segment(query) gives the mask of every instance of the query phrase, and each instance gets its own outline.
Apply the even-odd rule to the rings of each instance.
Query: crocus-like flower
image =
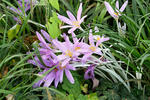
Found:
[[[107,36],[106,39],[103,35],[102,37],[98,35],[94,35],[93,37],[96,41],[97,40],[96,46],[100,45],[101,43],[109,40],[109,38]]]
[[[117,0],[116,5],[116,10],[115,12],[109,3],[105,1],[104,3],[106,7],[106,8],[109,13],[113,18],[118,19],[119,17],[120,16],[121,16],[120,12],[123,12],[125,9],[128,3],[128,1],[125,1],[125,2],[119,10],[119,2]]]
[[[62,66],[64,66],[68,63],[70,63],[68,62],[78,57],[80,54],[80,53],[76,50],[81,48],[76,48],[75,50],[75,45],[72,43],[71,42],[69,39],[69,37],[64,34],[64,36],[65,42],[61,42],[56,39],[52,41],[56,48],[58,48],[58,50],[61,50],[59,51],[63,53],[60,55],[58,55],[58,60],[62,62]]]
[[[77,15],[77,19],[75,18],[73,14],[69,11],[67,11],[67,16],[68,14],[69,19],[63,16],[58,14],[58,18],[65,23],[70,24],[68,25],[63,26],[59,27],[62,29],[63,28],[72,28],[70,29],[69,29],[68,33],[70,33],[74,32],[77,28],[82,30],[81,26],[80,25],[84,20],[86,17],[87,16],[83,16],[81,19],[82,7],[82,3],[81,3],[78,10]]]
[[[85,63],[88,58],[94,53],[98,55],[102,55],[101,49],[98,47],[98,41],[95,46],[94,38],[92,34],[92,30],[90,30],[89,37],[89,41],[90,45],[84,44],[83,48],[84,46],[84,51],[85,51],[84,55],[82,59],[82,63],[83,61]]]
[[[34,55],[34,60],[28,60],[28,63],[30,63],[36,66],[39,66],[42,70],[43,68],[43,71],[38,73],[39,76],[43,76],[42,80],[41,78],[37,83],[35,83],[33,87],[38,87],[43,84],[44,87],[48,87],[52,84],[53,80],[54,82],[55,87],[57,87],[59,82],[62,83],[63,79],[63,74],[65,71],[65,74],[69,81],[70,81],[73,85],[74,81],[73,77],[70,71],[70,70],[74,70],[76,69],[72,66],[68,64],[70,63],[66,63],[65,66],[62,66],[61,62],[59,61],[57,56],[55,55],[53,50],[49,47],[47,42],[44,39],[41,34],[37,32],[37,36],[40,41],[40,47],[38,48],[40,53],[41,59],[42,57],[42,63],[37,56],[38,55]],[[51,41],[49,35],[43,30],[41,30],[41,32],[46,39],[46,40],[50,42]],[[52,68],[55,67],[54,69],[44,76],[42,75],[46,72]]]
[[[32,4],[30,0],[24,0],[24,11],[25,13],[22,12],[23,6],[23,0],[18,0],[18,4],[19,4],[21,8],[18,7],[17,9],[12,7],[6,7],[8,8],[17,14],[21,16],[17,17],[14,17],[14,20],[21,24],[22,22],[22,18],[27,16],[26,13],[31,7],[30,4],[34,5],[39,2],[36,1],[38,0],[32,0]]]
[[[88,80],[89,79],[94,79],[95,75],[94,76],[94,71],[95,65],[93,64],[91,64],[87,69],[84,75],[84,79]]]

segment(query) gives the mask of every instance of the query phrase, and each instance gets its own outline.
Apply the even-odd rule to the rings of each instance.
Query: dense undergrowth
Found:
[[[24,5],[27,0],[19,0],[24,2],[20,5],[16,0],[1,0],[0,3],[0,99],[4,100],[7,98],[9,98],[8,100],[14,100],[10,98],[17,100],[148,100],[150,97],[150,37],[150,0],[128,0],[128,3],[125,9],[117,19],[110,15],[105,7],[104,0],[37,0],[35,4],[31,2],[27,4],[31,7],[26,12],[26,7],[21,5]],[[44,83],[38,87],[34,88],[33,86],[55,68],[50,68],[47,72],[43,73],[42,77],[38,73],[44,71],[38,65],[38,67],[29,63],[29,60],[33,59],[35,60],[38,55],[38,59],[43,56],[39,51],[40,46],[38,45],[41,41],[35,32],[39,32],[42,30],[46,31],[52,39],[58,38],[59,41],[63,42],[65,41],[63,33],[66,33],[71,42],[74,41],[71,34],[68,34],[68,29],[60,29],[60,26],[67,25],[59,19],[59,15],[68,17],[66,12],[67,10],[77,17],[76,15],[79,9],[80,3],[82,3],[82,16],[87,15],[81,25],[82,29],[78,29],[74,31],[78,39],[82,39],[84,36],[84,42],[88,43],[89,36],[91,28],[93,37],[97,35],[102,36],[109,37],[109,41],[104,42],[103,45],[98,46],[102,49],[103,56],[102,54],[101,60],[99,55],[95,54],[91,57],[96,57],[92,59],[100,59],[102,62],[99,64],[95,63],[97,67],[95,67],[94,72],[95,76],[90,79],[86,80],[84,76],[88,70],[88,66],[93,62],[87,61],[87,65],[83,65],[83,63],[75,63],[74,66],[77,66],[76,71],[72,70],[70,71],[74,79],[74,84],[71,83],[68,77],[64,74],[63,78],[63,82],[55,86],[54,81],[49,87],[42,87]],[[115,9],[116,0],[105,0]],[[19,13],[13,11],[11,8],[12,7],[16,9],[21,8]],[[119,4],[122,5],[126,0],[119,0]],[[87,54],[81,54],[79,57],[86,55]],[[56,55],[60,55],[60,52],[57,52]],[[45,39],[47,44],[50,42]],[[127,27],[121,27],[125,25]],[[41,61],[43,65],[43,61],[39,60]],[[16,20],[13,18],[17,18]]]

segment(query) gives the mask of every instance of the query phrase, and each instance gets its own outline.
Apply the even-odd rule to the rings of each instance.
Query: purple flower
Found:
[[[97,41],[96,46],[103,44],[101,43],[107,41],[109,40],[108,36],[106,39],[104,36],[100,37],[99,35],[94,35],[93,38]]]
[[[118,19],[119,17],[120,16],[121,16],[120,12],[123,12],[125,9],[128,3],[128,0],[122,5],[122,6],[119,10],[119,2],[117,0],[116,5],[116,10],[115,12],[109,3],[105,1],[104,3],[106,7],[106,8],[109,13],[113,18]]]
[[[77,49],[74,48],[78,47],[72,43],[69,39],[69,37],[64,34],[63,37],[64,35],[65,42],[61,42],[56,39],[52,41],[54,45],[58,50],[59,51],[62,53],[63,54],[61,54],[57,56],[59,61],[61,61],[62,62],[62,66],[65,66],[68,62],[69,64],[69,60],[70,61],[77,58],[80,54]],[[80,49],[79,47],[78,49]]]
[[[20,16],[18,17],[14,17],[14,20],[21,24],[22,24],[22,18],[27,16],[26,13],[31,7],[31,5],[29,4],[35,5],[37,2],[37,0],[32,0],[32,4],[30,0],[24,0],[24,11],[25,13],[22,12],[23,6],[23,0],[18,0],[18,4],[19,4],[21,8],[18,7],[17,9],[12,7],[6,7],[11,10]]]
[[[89,41],[90,45],[84,44],[83,48],[84,46],[84,51],[85,51],[84,55],[82,59],[82,62],[85,63],[88,58],[94,53],[98,55],[102,55],[101,49],[98,47],[99,42],[97,41],[96,45],[95,46],[94,38],[92,34],[92,30],[90,30],[89,37]]]
[[[74,32],[77,28],[82,30],[82,27],[81,29],[80,25],[84,20],[86,17],[87,16],[83,16],[81,19],[82,8],[82,4],[81,2],[77,13],[77,19],[75,18],[73,14],[69,11],[67,11],[67,16],[68,14],[69,19],[63,16],[58,14],[58,18],[65,23],[70,24],[68,25],[63,26],[59,27],[62,29],[63,28],[72,28],[70,29],[69,29],[68,33],[70,33]]]
[[[95,64],[91,64],[87,69],[84,75],[84,77],[86,80],[90,79],[94,79],[95,75],[94,74],[94,69],[96,65]]]

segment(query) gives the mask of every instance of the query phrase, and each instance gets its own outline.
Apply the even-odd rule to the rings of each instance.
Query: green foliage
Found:
[[[56,12],[53,12],[52,14],[53,16],[49,19],[49,23],[48,21],[46,25],[48,32],[52,38],[57,38],[61,33],[61,31],[59,27],[61,23],[61,22],[58,18]]]
[[[16,37],[16,36],[19,31],[21,26],[18,24],[14,25],[11,29],[8,30],[8,36],[9,40],[11,40]]]
[[[59,11],[60,7],[59,9],[59,5],[58,0],[48,0],[51,5],[56,9]]]
[[[62,86],[62,88],[70,94],[74,94],[73,95],[76,99],[81,93],[80,83],[79,82],[77,78],[76,77],[74,78],[75,82],[76,83],[72,84],[70,83],[67,78],[64,78]]]

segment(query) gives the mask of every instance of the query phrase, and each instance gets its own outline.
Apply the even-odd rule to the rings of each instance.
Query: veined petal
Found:
[[[79,20],[79,24],[81,24],[87,16],[86,14],[85,16],[84,16]]]
[[[63,44],[64,43],[62,43],[55,39],[56,40],[52,40],[52,43],[60,50],[64,53],[65,53],[67,49]]]
[[[67,28],[73,27],[69,25],[64,25],[66,26],[61,26],[60,29]]]
[[[55,88],[57,88],[59,81],[60,77],[59,79],[60,75],[59,76],[60,72],[59,74],[60,71],[57,71],[55,75],[56,75],[55,78],[55,84],[54,82]]]
[[[67,65],[67,69],[72,70],[76,70],[75,67],[71,66],[72,65]]]
[[[82,8],[82,4],[81,2],[77,13],[77,20],[79,21],[81,18]]]
[[[55,77],[55,73],[54,72],[50,72],[50,74],[46,76],[46,78],[45,82],[43,86],[45,87],[49,87],[53,81]]]
[[[67,58],[68,57],[63,54],[60,55],[57,56],[57,57],[59,61],[61,61]]]
[[[43,38],[39,33],[40,32],[36,32],[36,34],[41,43],[43,43],[49,50],[50,48]]]
[[[119,11],[119,4],[118,0],[116,2],[116,11],[119,12],[118,9]]]
[[[58,18],[65,23],[72,25],[72,23],[68,18],[58,14]]]
[[[49,34],[45,31],[43,30],[41,30],[41,32],[46,40],[50,42],[51,41],[50,38]]]
[[[90,45],[94,46],[94,42],[92,32],[91,33],[92,29],[91,31],[90,29],[89,38]]]
[[[88,57],[92,55],[92,53],[86,53],[82,58],[82,62],[85,63],[87,61]]]
[[[66,66],[69,62],[71,59],[72,58],[68,58],[63,61],[61,66]]]
[[[116,16],[114,11],[110,4],[109,3],[105,1],[104,3],[106,7],[107,10],[112,17],[116,18],[118,16]]]
[[[69,11],[67,11],[67,14],[71,21],[76,21],[76,19],[73,14]]]
[[[60,70],[60,83],[62,83],[63,79],[63,70]]]
[[[77,28],[76,27],[72,27],[74,28],[69,29],[68,33],[70,33],[74,32]]]
[[[122,5],[121,9],[120,7],[120,12],[123,12],[125,9],[128,3],[128,0]]]
[[[65,68],[65,73],[69,81],[73,84],[74,84],[74,79],[70,71],[66,69]]]

